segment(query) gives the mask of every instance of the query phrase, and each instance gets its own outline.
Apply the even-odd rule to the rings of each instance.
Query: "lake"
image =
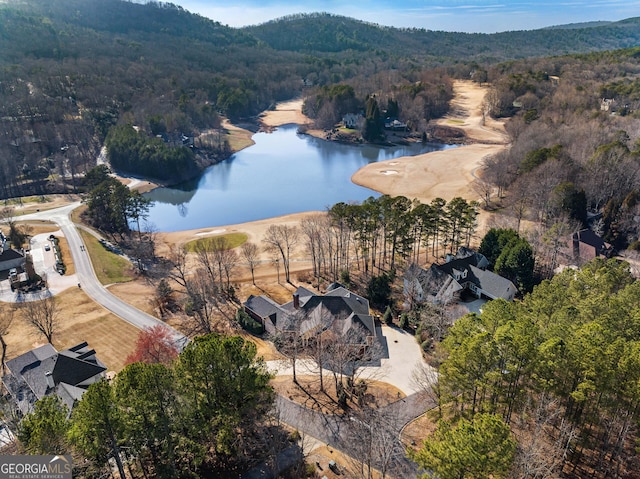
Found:
[[[352,145],[326,141],[307,135],[297,134],[297,125],[285,125],[271,132],[260,132],[253,135],[254,145],[238,152],[227,160],[209,167],[197,181],[170,188],[158,188],[144,195],[154,201],[148,220],[158,231],[165,232],[235,224],[304,211],[324,210],[338,202],[360,202],[371,196],[380,196],[375,191],[353,184],[350,178],[360,168],[369,163],[449,148],[449,145],[413,143],[409,145],[389,147],[378,147],[370,145]]]

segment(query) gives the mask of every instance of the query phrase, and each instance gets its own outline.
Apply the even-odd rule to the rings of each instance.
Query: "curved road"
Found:
[[[87,252],[82,239],[70,217],[71,212],[82,203],[76,202],[69,205],[54,209],[20,216],[20,220],[44,220],[51,221],[59,225],[69,245],[79,281],[87,295],[116,315],[139,329],[143,329],[158,325],[162,325],[169,328],[173,334],[174,340],[179,349],[183,349],[188,341],[187,337],[165,323],[123,301],[112,294],[98,281],[89,256]]]

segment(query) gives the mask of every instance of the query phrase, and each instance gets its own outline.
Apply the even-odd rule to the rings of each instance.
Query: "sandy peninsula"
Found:
[[[483,113],[483,104],[488,88],[469,81],[454,81],[454,97],[450,114],[437,122],[441,124],[455,127],[464,131],[469,144],[455,148],[409,157],[398,158],[369,164],[357,171],[352,177],[353,182],[384,194],[418,199],[422,202],[428,202],[437,197],[449,200],[457,196],[470,200],[477,199],[477,195],[469,187],[486,156],[495,154],[505,148],[508,142],[503,123],[492,119]]]

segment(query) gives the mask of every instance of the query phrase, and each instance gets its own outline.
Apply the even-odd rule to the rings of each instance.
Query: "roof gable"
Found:
[[[493,299],[503,298],[504,299],[511,299],[517,291],[516,287],[510,280],[492,272],[480,269],[470,265],[470,279],[475,279],[474,283],[485,293]]]
[[[11,261],[18,259],[24,259],[24,255],[18,251],[13,249],[0,249],[0,262]]]
[[[332,329],[334,333],[343,335],[353,327],[362,327],[370,335],[376,336],[375,322],[369,313],[369,303],[367,299],[352,292],[340,285],[336,285],[324,295],[318,295],[303,287],[299,287],[293,294],[294,300],[280,306],[270,299],[263,296],[250,296],[244,304],[247,309],[272,323],[278,330],[285,331],[291,329],[298,328],[302,334],[309,335]]]
[[[5,362],[6,367],[14,374],[22,374],[23,370],[35,367],[43,360],[57,354],[57,352],[51,344],[48,343],[42,346],[41,346],[10,360]]]
[[[95,351],[89,349],[86,341],[59,353],[49,344],[45,345],[28,352],[6,363],[9,373],[1,378],[23,413],[28,413],[33,407],[34,402],[51,393],[65,390],[58,387],[62,384],[66,384],[70,387],[84,390],[91,384],[100,380],[107,368],[96,356]],[[73,391],[77,396],[77,390],[66,388],[66,394]],[[62,400],[66,403],[68,398],[61,396]]]

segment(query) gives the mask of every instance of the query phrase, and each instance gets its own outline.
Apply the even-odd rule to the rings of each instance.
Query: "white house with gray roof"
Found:
[[[23,269],[26,262],[25,254],[22,252],[8,247],[7,237],[0,231],[0,272],[9,270],[13,268],[18,268]]]

